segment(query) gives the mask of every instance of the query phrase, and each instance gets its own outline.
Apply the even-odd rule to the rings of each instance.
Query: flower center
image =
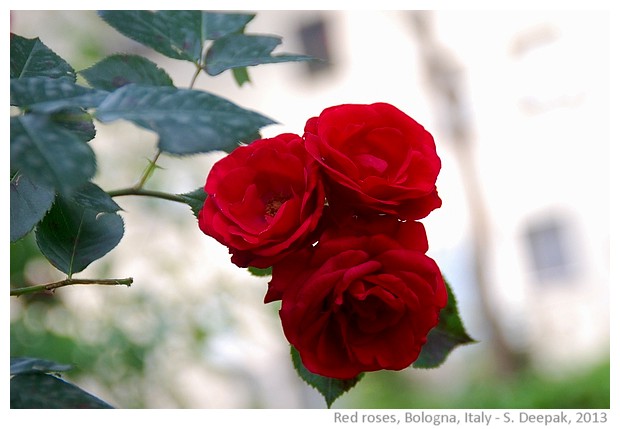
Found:
[[[265,208],[265,213],[267,216],[274,217],[277,213],[282,204],[288,200],[288,199],[282,196],[278,196],[271,199],[266,203]]]

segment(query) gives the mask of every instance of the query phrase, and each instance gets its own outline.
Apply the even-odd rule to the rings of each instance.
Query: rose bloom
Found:
[[[441,165],[432,135],[413,119],[392,105],[383,102],[369,105],[347,104],[327,108],[319,116],[307,120],[304,137],[307,149],[320,164],[329,182],[328,200],[330,205],[345,211],[354,206],[357,212],[371,211],[395,215],[402,219],[415,220],[423,218],[442,204],[436,189],[436,181]]]
[[[421,223],[413,221],[402,222],[390,217],[378,216],[372,220],[352,219],[344,225],[336,225],[325,230],[315,247],[300,250],[274,265],[265,302],[282,299],[280,316],[285,336],[299,352],[304,366],[310,371],[327,377],[345,379],[354,377],[363,372],[385,369],[400,370],[412,364],[417,358],[430,330],[438,324],[440,311],[447,303],[447,291],[440,270],[433,259],[425,255],[428,245],[425,230]]]
[[[298,247],[308,244],[321,216],[325,202],[324,188],[320,181],[316,163],[306,152],[300,136],[288,133],[272,138],[260,139],[247,146],[240,146],[215,164],[209,174],[204,188],[208,196],[199,215],[199,227],[203,232],[229,247],[232,262],[241,267],[252,266],[265,269]]]

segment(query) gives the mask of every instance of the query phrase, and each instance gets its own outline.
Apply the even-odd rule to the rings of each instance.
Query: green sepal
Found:
[[[248,270],[252,275],[259,277],[263,277],[270,276],[272,275],[272,267],[263,268],[259,268],[250,266],[249,265]]]

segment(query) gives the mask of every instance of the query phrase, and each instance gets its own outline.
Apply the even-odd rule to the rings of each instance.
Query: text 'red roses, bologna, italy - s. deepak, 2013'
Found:
[[[377,103],[369,105],[349,104],[333,106],[307,121],[303,136],[288,134],[259,140],[236,149],[213,166],[205,185],[207,198],[199,216],[199,229],[228,247],[234,263],[241,267],[273,268],[265,302],[281,300],[280,318],[286,338],[298,351],[305,367],[311,372],[328,377],[346,379],[364,372],[386,369],[400,370],[415,362],[430,330],[438,324],[440,311],[447,303],[447,293],[441,272],[435,261],[426,255],[428,244],[424,226],[418,221],[442,205],[435,184],[441,165],[432,135],[412,118],[390,104]]]

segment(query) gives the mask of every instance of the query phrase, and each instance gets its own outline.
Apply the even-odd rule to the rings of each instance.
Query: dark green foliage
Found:
[[[242,108],[227,100],[203,91],[176,88],[169,75],[150,60],[137,55],[119,54],[108,56],[80,73],[92,88],[76,84],[76,73],[72,67],[37,38],[31,39],[11,34],[11,105],[20,108],[11,118],[11,224],[11,241],[18,240],[44,219],[37,231],[37,243],[51,263],[69,275],[80,270],[112,249],[122,237],[122,221],[115,212],[121,209],[106,193],[91,181],[97,170],[95,154],[87,143],[97,135],[93,117],[105,122],[127,120],[158,134],[160,148],[163,152],[186,155],[218,150],[231,151],[242,143],[249,143],[260,137],[259,128],[276,123],[261,114]],[[254,14],[192,11],[103,11],[99,14],[108,24],[127,36],[171,58],[191,61],[202,70],[207,43],[225,39],[212,47],[217,68],[231,68],[239,86],[250,80],[245,65],[300,60],[303,56],[271,56],[271,52],[280,41],[277,37],[245,36],[245,25],[254,18]],[[196,215],[204,202],[204,191],[199,190],[181,195]],[[44,218],[57,194],[61,195],[51,213]],[[240,50],[239,42],[252,45]],[[84,235],[83,225],[92,228]],[[94,245],[94,240],[102,240],[100,245]],[[88,252],[83,258],[78,250]],[[102,230],[111,227],[107,234]]]

